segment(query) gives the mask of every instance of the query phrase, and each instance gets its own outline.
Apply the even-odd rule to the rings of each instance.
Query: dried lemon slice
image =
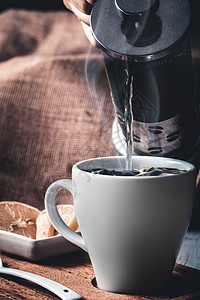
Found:
[[[41,239],[50,237],[58,234],[58,233],[54,228],[49,219],[45,210],[43,210],[37,218],[36,223],[36,239]],[[74,231],[78,230],[78,225],[76,217],[74,210],[74,206],[70,204],[61,204],[56,206],[60,215],[64,222]]]
[[[61,204],[56,206],[60,215],[63,220],[68,226],[71,230],[76,231],[78,228],[78,224],[75,213],[74,206],[70,204]]]
[[[40,212],[38,209],[24,203],[19,202],[15,201],[4,201],[0,202],[0,229],[3,230],[11,232],[28,237],[34,239],[36,238],[36,220]]]
[[[45,210],[43,210],[39,215],[36,220],[36,239],[41,239],[50,237],[54,235],[55,230],[50,221]]]

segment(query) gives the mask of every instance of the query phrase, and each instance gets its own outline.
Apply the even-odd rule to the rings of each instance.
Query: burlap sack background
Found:
[[[114,113],[107,84],[104,77],[99,75],[101,68],[101,57],[98,51],[90,46],[80,24],[74,15],[66,10],[53,12],[24,10],[20,8],[20,10],[10,9],[0,13],[0,201],[21,201],[43,209],[44,205],[44,195],[49,184],[58,179],[71,177],[71,168],[74,163],[80,160],[92,157],[111,155],[116,154],[111,138],[111,133]],[[198,18],[192,18],[192,49],[196,70],[200,70],[200,39],[199,35],[200,29]],[[195,227],[200,227],[200,203],[199,199],[200,191],[200,186],[197,191],[196,203],[193,218]],[[91,91],[91,81],[98,83],[95,90]],[[86,75],[86,61],[89,61]],[[193,14],[198,11],[193,8]],[[88,75],[90,80],[88,85]]]
[[[94,94],[88,88],[85,70],[85,61],[88,60],[89,77],[93,78],[91,69],[97,70],[100,66],[100,55],[92,49],[92,53],[89,57],[90,45],[83,32],[81,26],[75,16],[67,11],[59,12],[38,12],[14,9],[0,13],[0,200],[8,201],[12,200],[25,202],[42,209],[44,208],[44,194],[49,184],[58,179],[71,177],[71,167],[77,161],[93,157],[116,154],[111,139],[111,131],[114,114],[107,85],[103,78],[97,77],[98,87]]]

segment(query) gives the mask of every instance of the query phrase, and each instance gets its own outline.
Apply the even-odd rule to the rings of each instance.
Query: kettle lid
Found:
[[[188,0],[97,0],[93,7],[91,14],[91,28],[98,45],[111,57],[137,61],[151,61],[165,56],[169,54],[171,50],[171,46],[174,46],[184,35],[188,28],[190,21],[190,8]]]

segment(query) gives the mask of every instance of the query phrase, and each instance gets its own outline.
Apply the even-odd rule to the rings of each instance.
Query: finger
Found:
[[[84,0],[65,0],[63,1],[66,7],[67,6],[69,8],[68,6],[71,4],[74,7],[81,12],[85,14],[90,14],[92,7],[92,3],[91,5],[88,1]]]
[[[84,13],[77,9],[71,2],[67,0],[63,0],[64,3],[66,7],[72,11],[77,17],[79,20],[87,24],[88,26],[90,23],[90,15]]]
[[[96,46],[96,41],[93,36],[92,33],[90,26],[86,24],[83,22],[81,22],[81,24],[85,33],[86,36],[90,42],[93,46]]]
[[[87,2],[88,2],[93,5],[95,5],[93,4],[97,1],[95,0],[87,0]]]

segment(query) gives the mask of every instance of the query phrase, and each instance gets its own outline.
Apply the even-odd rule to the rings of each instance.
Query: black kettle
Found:
[[[188,0],[97,0],[91,12],[91,26],[93,34],[98,46],[103,50],[105,67],[113,102],[116,110],[117,120],[125,139],[130,140],[131,135],[134,154],[164,156],[173,157],[190,161],[196,163],[200,146],[200,126],[199,107],[195,91],[196,81],[194,76],[189,37],[190,17],[191,13]],[[132,121],[132,128],[126,125]]]

